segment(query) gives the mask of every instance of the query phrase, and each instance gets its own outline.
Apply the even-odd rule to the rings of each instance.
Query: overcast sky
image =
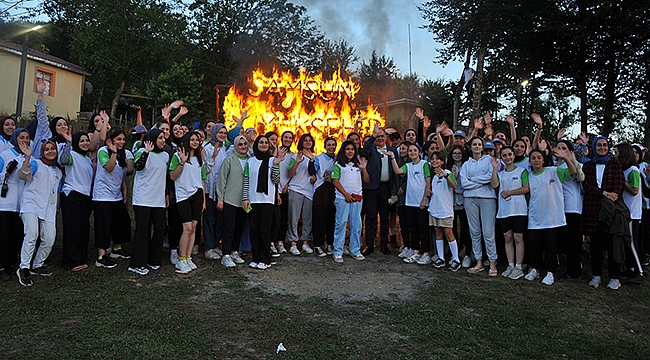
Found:
[[[393,59],[402,74],[409,74],[408,26],[411,25],[412,63],[412,71],[427,79],[445,78],[449,80],[458,80],[462,71],[462,62],[451,63],[444,68],[433,62],[437,55],[436,48],[441,46],[435,43],[431,33],[419,28],[425,23],[416,7],[422,2],[411,2],[400,0],[288,0],[294,3],[305,6],[310,16],[321,29],[329,39],[336,41],[342,38],[355,47],[357,54],[361,60],[369,61],[373,49],[377,51],[378,55],[385,55]]]

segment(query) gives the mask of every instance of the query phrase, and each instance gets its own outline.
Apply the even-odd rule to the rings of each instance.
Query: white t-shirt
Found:
[[[639,169],[635,165],[630,167],[624,171],[624,176],[626,181],[634,188],[638,188],[638,193],[634,195],[630,193],[626,190],[623,191],[623,198],[625,203],[628,207],[630,211],[630,215],[632,220],[640,220],[642,216],[643,199],[641,182],[641,177]]]
[[[401,168],[404,172],[403,176],[407,176],[406,185],[406,191],[405,206],[419,207],[424,196],[424,192],[426,187],[427,178],[430,177],[430,166],[426,161],[420,160],[416,165],[411,162],[404,164]]]
[[[30,168],[32,172],[32,177],[31,181],[27,182],[23,190],[20,211],[21,213],[32,213],[37,215],[39,219],[52,223],[56,223],[56,213],[58,201],[58,191],[61,185],[62,173],[58,167],[45,165],[41,160],[30,160]]]
[[[148,155],[144,169],[135,172],[132,201],[133,206],[143,206],[157,208],[166,208],[165,194],[166,176],[168,167],[169,157],[168,153],[162,151],[157,153],[152,151]],[[135,155],[136,163],[146,150],[140,149]]]
[[[93,181],[93,176],[94,170],[90,157],[82,155],[71,149],[69,164],[64,166],[65,170],[65,182],[62,188],[62,192],[75,191],[86,196],[90,196],[91,189]]]
[[[511,195],[508,199],[504,199],[500,194],[504,191],[509,191],[519,189],[524,185],[529,183],[528,171],[522,167],[516,167],[512,171],[504,170],[498,172],[499,185],[498,196],[498,210],[496,218],[501,219],[516,216],[526,216],[528,213],[528,205],[524,194],[516,195]]]
[[[428,209],[431,216],[438,219],[454,218],[454,189],[448,184],[448,179],[437,175],[432,175],[431,186],[432,196],[429,203]],[[444,170],[455,183],[459,183],[454,176],[449,170]]]
[[[574,177],[563,183],[564,209],[565,213],[570,213],[581,214],[583,205],[583,196],[581,183]],[[568,168],[565,162],[558,167],[566,169]],[[578,163],[578,166],[582,167],[582,164]]]
[[[295,166],[297,166],[295,174],[291,179],[288,190],[296,192],[304,196],[310,200],[313,200],[314,186],[310,181],[311,177],[308,172],[308,168],[310,160],[306,157],[303,157],[303,161],[296,165],[295,159],[295,155],[294,155],[288,166],[289,169]],[[319,170],[318,162],[318,158],[314,157],[314,165],[317,171]]]
[[[25,155],[16,152],[12,147],[0,153],[0,184],[5,178],[7,165],[14,160],[18,162],[15,170],[9,177],[7,183],[8,186],[7,197],[0,197],[0,211],[19,212],[20,208],[21,199],[25,182],[18,178],[18,173],[25,159]]]
[[[185,163],[181,172],[175,181],[175,194],[177,203],[186,200],[196,193],[198,190],[203,188],[203,181],[205,178],[205,170],[204,166],[200,165],[196,156],[191,156]],[[169,167],[170,172],[177,169],[181,161],[177,153],[173,154]]]
[[[336,162],[332,170],[332,179],[338,179],[341,185],[348,194],[357,194],[362,195],[362,170],[354,165],[352,162],[350,162],[344,166],[342,166]],[[344,196],[337,188],[335,198],[345,200]]]
[[[122,181],[125,173],[125,169],[121,167],[116,158],[113,171],[109,172],[103,167],[109,162],[111,154],[105,145],[98,150],[98,164],[94,182],[92,201],[108,201],[112,202],[124,200],[121,189]]]
[[[247,164],[244,170],[244,176],[249,178],[249,189],[248,196],[249,202],[253,204],[258,203],[271,204],[275,204],[275,184],[272,183],[271,175],[273,164],[273,157],[269,158],[267,180],[268,190],[268,194],[257,192],[258,180],[261,164],[262,166],[262,160],[260,160],[255,157],[252,157],[247,160]]]
[[[324,183],[324,176],[326,172],[331,174],[335,161],[334,157],[330,158],[326,153],[322,153],[317,156],[319,163],[319,169],[316,174],[317,178],[314,187],[314,191]]]
[[[528,229],[532,230],[537,229],[546,229],[560,227],[566,225],[566,219],[564,211],[564,200],[562,183],[569,179],[570,175],[568,169],[564,169],[555,167],[545,167],[541,173],[537,174],[531,171],[529,178],[530,198],[528,217]]]

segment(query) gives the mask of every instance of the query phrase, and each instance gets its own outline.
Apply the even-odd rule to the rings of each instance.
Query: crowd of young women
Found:
[[[601,285],[604,252],[608,263],[609,289],[619,289],[621,270],[627,268],[628,282],[639,283],[644,279],[643,264],[649,251],[647,225],[650,203],[644,196],[649,169],[643,161],[644,147],[621,144],[613,150],[605,137],[596,137],[589,148],[584,134],[576,144],[561,138],[554,149],[541,135],[541,117],[531,115],[538,126],[532,145],[527,137],[515,139],[510,147],[503,132],[492,132],[490,114],[475,122],[475,131],[467,141],[464,131],[439,126],[420,147],[415,129],[389,136],[397,150],[381,146],[378,169],[369,174],[367,156],[362,156],[360,136],[352,132],[340,147],[333,137],[317,145],[310,134],[300,135],[293,153],[294,133],[257,135],[255,130],[241,128],[245,113],[232,130],[212,121],[199,131],[184,129],[176,120],[188,111],[178,101],[164,108],[163,115],[149,132],[140,121],[134,130],[132,151],[127,150],[124,130],[110,126],[105,112],[91,116],[88,131],[70,134],[66,120],[59,117],[48,122],[43,95],[44,84],[39,83],[34,139],[10,117],[1,118],[0,173],[3,183],[0,199],[0,225],[5,230],[0,237],[2,278],[6,280],[20,253],[17,275],[21,285],[32,285],[31,275],[51,276],[45,264],[56,235],[56,213],[60,197],[63,234],[62,269],[79,272],[89,266],[90,215],[94,213],[95,266],[105,268],[117,267],[116,259],[129,259],[128,270],[142,276],[161,268],[165,237],[171,249],[170,261],[178,274],[187,274],[198,267],[192,258],[203,231],[205,259],[218,260],[227,268],[246,263],[240,250],[252,251],[249,267],[266,271],[289,246],[289,254],[331,255],[336,264],[344,261],[344,253],[356,260],[365,260],[361,242],[364,208],[364,185],[373,181],[372,176],[390,175],[390,193],[386,199],[398,216],[401,242],[399,256],[407,262],[459,271],[463,266],[473,275],[487,270],[489,276],[498,276],[497,259],[507,264],[502,274],[505,278],[535,280],[545,272],[542,283],[548,285],[555,283],[559,252],[566,254],[566,272],[559,278],[574,279],[582,277],[581,252],[584,235],[590,244],[592,272],[590,287]],[[131,219],[127,206],[129,195],[129,176],[133,176],[132,200],[135,228],[130,255],[122,246],[131,239]],[[369,147],[386,132],[377,128],[362,146]],[[170,120],[172,108],[179,108],[178,116]]]

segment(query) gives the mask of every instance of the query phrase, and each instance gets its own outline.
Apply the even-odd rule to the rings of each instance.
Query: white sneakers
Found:
[[[176,265],[179,260],[178,250],[176,249],[172,249],[170,253],[170,263],[174,265]]]
[[[208,259],[214,260],[218,260],[221,258],[221,254],[220,254],[215,250],[218,250],[218,248],[216,249],[211,249],[206,251],[205,254],[205,258]]]
[[[297,256],[299,256],[300,255],[300,251],[298,250],[296,245],[292,245],[289,251],[292,255]]]
[[[224,255],[221,261],[221,264],[229,268],[236,267],[236,265],[233,261],[230,255]]]
[[[190,264],[189,258],[185,260],[179,260],[176,264],[175,266],[176,268],[175,272],[181,274],[186,274],[193,270]]]
[[[618,290],[621,286],[619,279],[611,279],[608,285],[607,286],[608,289],[614,290]]]
[[[302,245],[302,251],[306,253],[307,254],[312,254],[314,252],[312,248],[307,244],[306,243]]]
[[[593,276],[589,283],[589,286],[594,288],[598,288],[602,281],[600,276]]]
[[[554,283],[554,277],[553,273],[549,271],[546,275],[542,281],[542,284],[549,285],[555,284]]]
[[[246,262],[241,258],[241,257],[238,252],[232,252],[230,256],[232,260],[233,261],[238,264],[242,264]]]
[[[398,255],[399,258],[407,258],[413,254],[413,250],[410,248],[404,247]]]
[[[541,278],[537,270],[533,268],[529,273],[525,275],[525,279],[531,281]]]

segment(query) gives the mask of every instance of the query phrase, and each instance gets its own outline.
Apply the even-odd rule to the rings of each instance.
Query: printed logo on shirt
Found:
[[[414,171],[414,175],[418,175],[421,173],[418,171]]]
[[[511,180],[516,181],[521,179],[517,176],[513,176]]]
[[[550,179],[549,182],[550,186],[551,185],[555,182],[555,179]]]

